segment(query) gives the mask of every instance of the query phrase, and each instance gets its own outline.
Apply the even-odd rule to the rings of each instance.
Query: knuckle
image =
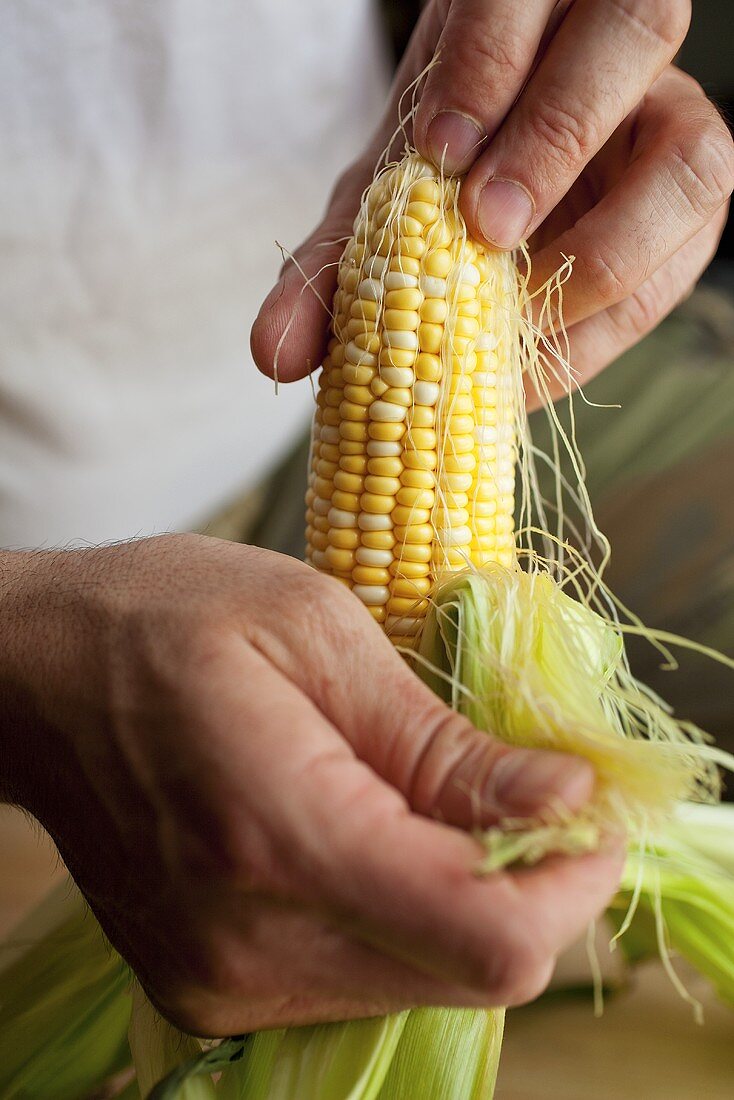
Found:
[[[608,248],[597,250],[587,257],[584,264],[585,274],[591,285],[596,299],[603,308],[620,301],[626,297],[630,291],[629,280],[629,273],[625,264],[621,257]]]
[[[708,220],[729,197],[734,186],[734,145],[716,111],[712,109],[707,118],[690,125],[676,142],[671,143],[668,156],[671,175],[677,187],[698,219]]]
[[[691,19],[692,11],[692,0],[612,0],[613,4],[622,15],[636,26],[647,37],[651,37],[659,42],[670,56],[675,53],[687,34]]]
[[[509,922],[500,941],[494,940],[492,953],[475,961],[472,985],[492,1005],[514,1006],[530,1001],[541,993],[549,981],[554,961],[552,955],[542,947],[541,937],[531,935],[527,929],[521,935]]]
[[[597,135],[598,126],[592,113],[580,107],[576,110],[572,110],[561,102],[559,96],[547,97],[538,103],[527,120],[530,131],[539,143],[544,154],[564,171],[569,171],[587,162],[596,150],[599,143]]]
[[[438,704],[426,717],[424,725],[429,731],[419,754],[413,760],[407,790],[409,802],[420,813],[430,813],[435,809],[442,793],[446,788],[459,764],[480,747],[491,743],[483,734],[479,743],[476,731],[468,720]]]
[[[641,337],[651,331],[661,318],[664,311],[657,280],[652,279],[642,283],[625,302],[624,319],[624,327],[631,330],[637,337]]]

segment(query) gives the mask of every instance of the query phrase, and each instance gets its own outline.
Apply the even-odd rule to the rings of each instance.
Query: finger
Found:
[[[618,183],[570,229],[533,256],[533,283],[540,286],[556,270],[561,254],[575,256],[573,275],[564,288],[564,319],[568,327],[629,297],[721,211],[734,186],[734,144],[720,115],[695,82],[678,70],[671,70],[659,80],[640,110],[629,168]]]
[[[267,616],[268,632],[257,636],[256,644],[291,682],[307,694],[365,762],[404,796],[418,813],[437,816],[460,827],[487,825],[510,816],[536,816],[558,801],[575,811],[591,796],[594,775],[588,762],[565,754],[512,748],[483,732],[448,708],[417,678],[355,597],[331,578],[314,575],[304,567],[303,579],[293,571],[293,583],[301,585],[299,597],[304,612],[295,625],[292,616]],[[296,596],[285,590],[283,597],[288,603]]]
[[[227,802],[228,811],[215,831],[225,846],[232,877],[253,886],[253,853],[257,868],[255,888],[293,901],[294,889],[303,904],[325,911],[348,933],[439,979],[478,990],[493,1003],[510,1003],[534,995],[547,980],[554,955],[603,907],[614,889],[620,863],[617,854],[554,862],[550,869],[536,868],[517,876],[498,874],[480,880],[474,872],[483,848],[468,834],[411,813],[402,797],[352,754],[345,742],[309,701],[262,658],[253,653],[242,665],[242,676],[233,677],[231,661],[207,663],[208,698],[200,698],[196,715],[206,738],[207,714],[216,713],[217,727],[232,730],[226,773],[219,778],[217,811]]]
[[[465,171],[498,128],[527,78],[556,0],[529,0],[521,5],[511,0],[454,0],[451,4],[436,4],[437,9],[447,9],[437,48],[439,62],[428,74],[414,123],[415,144],[420,153],[451,175]]]
[[[689,0],[577,0],[550,43],[537,69],[502,128],[470,172],[462,190],[462,209],[471,233],[495,247],[513,249],[538,226],[565,195],[583,169],[621,123],[673,57],[685,35],[690,15]]]
[[[580,384],[587,382],[656,327],[662,319],[690,294],[695,284],[714,256],[726,219],[726,211],[722,210],[714,219],[626,299],[573,326],[569,331],[570,357]],[[549,385],[549,399],[558,400],[567,394],[567,386],[554,378]],[[543,403],[536,392],[528,387],[527,394],[528,407],[532,410]]]

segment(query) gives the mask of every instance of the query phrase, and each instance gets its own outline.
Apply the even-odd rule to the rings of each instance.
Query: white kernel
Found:
[[[360,546],[355,553],[355,558],[358,563],[366,566],[380,568],[385,568],[389,567],[394,558],[392,550],[383,550]]]
[[[345,348],[345,359],[353,365],[358,366],[362,365],[372,367],[377,366],[377,356],[365,350],[358,347],[354,341],[350,341]]]
[[[355,584],[352,589],[353,594],[359,598],[366,606],[382,606],[388,602],[390,594],[387,586]]]
[[[366,445],[366,452],[371,457],[396,457],[402,455],[402,442],[398,441],[386,441],[369,439]]]
[[[380,280],[389,260],[384,256],[374,255],[365,261],[364,269],[369,277]]]
[[[420,630],[422,624],[422,620],[414,617],[403,617],[392,615],[388,615],[386,619],[385,626],[386,632],[404,636],[415,636]]]
[[[373,301],[380,301],[382,296],[382,284],[380,279],[372,277],[362,280],[357,289],[357,296],[361,299]]]
[[[311,506],[315,514],[321,516],[327,516],[331,506],[330,501],[319,497],[315,497]]]
[[[310,560],[315,567],[321,569],[328,568],[328,564],[325,553],[326,552],[314,549],[311,553]]]
[[[497,335],[489,332],[481,332],[477,338],[475,346],[477,351],[493,351],[497,346],[499,341]]]
[[[419,286],[425,297],[430,298],[434,298],[445,299],[447,295],[447,284],[445,279],[424,274],[420,276]]]
[[[416,332],[412,330],[391,330],[385,329],[383,334],[385,343],[390,347],[406,350],[414,351],[418,349],[418,337]]]
[[[414,379],[414,373],[411,367],[396,367],[386,366],[380,368],[379,375],[381,380],[391,387],[405,388],[412,386]]]
[[[497,483],[498,491],[502,494],[508,494],[514,491],[514,476],[507,475],[505,476],[501,476],[497,478]]]
[[[358,518],[358,526],[360,530],[369,531],[392,530],[393,526],[393,522],[391,516],[382,514],[361,512]]]
[[[374,421],[378,422],[399,423],[405,419],[407,414],[407,408],[403,406],[380,400],[375,400],[370,407],[370,418]]]
[[[472,263],[466,263],[461,265],[457,275],[458,281],[462,282],[472,287],[476,287],[480,285],[481,277],[478,267]]]
[[[417,277],[398,271],[388,271],[384,280],[385,289],[389,291],[407,288],[413,288],[418,287],[419,282]]]
[[[331,526],[335,528],[353,528],[357,526],[357,515],[335,507],[331,507],[328,512],[328,521]]]
[[[414,400],[417,405],[433,406],[437,403],[440,391],[438,383],[420,380],[415,383],[414,390]]]
[[[340,435],[338,427],[331,425],[322,425],[320,429],[320,439],[322,442],[334,445],[338,445],[340,441]]]
[[[495,388],[497,384],[497,376],[496,372],[483,372],[475,371],[472,376],[472,383],[475,388],[483,389]]]
[[[472,532],[468,526],[460,526],[456,527],[436,527],[436,539],[441,546],[446,547],[462,546],[470,544],[472,539]]]
[[[494,444],[497,439],[497,431],[496,426],[490,425],[476,425],[473,430],[474,439],[481,444]]]

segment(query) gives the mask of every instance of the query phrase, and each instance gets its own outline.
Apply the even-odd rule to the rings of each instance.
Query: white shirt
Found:
[[[312,401],[308,382],[273,393],[273,384],[254,371],[248,352],[249,327],[281,264],[274,238],[294,249],[317,222],[336,176],[363,144],[385,100],[385,61],[371,0],[37,0],[5,0],[0,7],[0,545],[11,547],[96,542],[187,527],[259,478],[304,427]]]

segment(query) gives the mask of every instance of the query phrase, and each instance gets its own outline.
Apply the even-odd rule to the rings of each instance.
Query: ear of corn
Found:
[[[518,399],[518,286],[514,264],[508,255],[489,253],[468,238],[457,208],[458,182],[443,179],[415,156],[381,174],[367,195],[339,269],[331,337],[319,382],[307,500],[307,561],[345,582],[396,643],[410,648],[416,641],[436,580],[444,571],[494,561],[510,566],[515,558],[513,530],[516,408]]]

